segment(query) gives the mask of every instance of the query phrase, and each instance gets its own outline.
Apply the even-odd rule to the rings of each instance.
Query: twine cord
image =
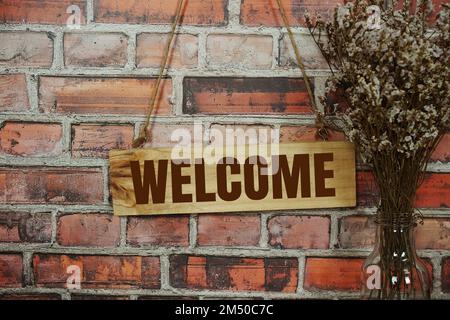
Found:
[[[133,147],[136,148],[142,147],[148,140],[148,128],[149,130],[151,116],[153,112],[157,98],[162,79],[164,75],[164,71],[166,68],[171,46],[175,35],[175,30],[181,19],[184,0],[178,0],[175,16],[171,26],[171,30],[166,45],[164,49],[162,63],[161,63],[157,80],[152,92],[150,100],[149,107],[144,126],[140,129],[139,137],[133,141]]]
[[[281,15],[284,25],[287,30],[290,41],[292,46],[294,50],[295,57],[298,65],[301,71],[305,84],[310,100],[311,106],[312,106],[316,116],[316,124],[317,130],[316,134],[324,140],[328,140],[328,133],[323,116],[323,114],[319,111],[315,102],[314,95],[309,81],[309,77],[307,76],[304,64],[298,46],[296,42],[288,19],[283,5],[280,0],[276,0],[278,5],[279,11]]]

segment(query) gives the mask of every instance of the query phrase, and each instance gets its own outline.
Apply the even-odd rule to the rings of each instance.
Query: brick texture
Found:
[[[103,181],[101,169],[83,169],[47,168],[18,168],[14,169],[6,168],[0,168],[0,203],[13,203],[17,204],[22,203],[31,203],[42,204],[46,203],[61,204],[98,204],[103,202]]]
[[[76,5],[80,8],[81,16],[81,23],[85,23],[86,8],[85,7],[85,1],[81,0],[29,0],[25,1],[21,0],[2,0],[1,4],[2,6],[2,10],[0,14],[0,22],[5,23],[31,23],[54,24],[65,24],[72,13],[67,13],[67,8],[72,5]]]
[[[18,287],[22,287],[22,256],[19,254],[12,254],[0,253],[0,288]]]
[[[142,245],[165,246],[187,246],[189,243],[189,217],[184,215],[176,215],[172,216],[164,216],[142,217],[133,217],[128,220],[127,231],[127,242],[133,246]]]
[[[0,153],[4,154],[22,156],[54,156],[60,154],[62,151],[61,143],[62,135],[62,128],[60,124],[7,122],[0,130]]]
[[[105,256],[83,255],[79,256],[36,254],[33,258],[33,269],[35,282],[38,287],[65,288],[68,276],[66,272],[68,266],[75,265],[79,267],[81,271],[81,280],[82,288],[111,288],[115,289],[146,288],[159,288],[160,284],[160,274],[159,259],[155,257],[125,256]]]
[[[127,51],[128,41],[126,35],[119,33],[105,33],[101,34],[93,33],[70,33],[64,35],[64,51],[65,65],[72,67],[123,67],[127,61]]]
[[[117,149],[127,149],[131,147],[134,135],[134,127],[131,125],[105,125],[84,124],[72,126],[72,156],[76,158],[107,158],[110,150]]]
[[[0,66],[32,67],[50,67],[53,60],[53,41],[50,36],[50,35],[44,32],[0,32]]]
[[[250,26],[284,26],[276,0],[241,0],[241,11],[240,20],[242,24]],[[332,16],[334,7],[339,4],[345,2],[341,0],[306,0],[302,1],[292,0],[284,0],[282,4],[288,19],[291,26],[305,26],[304,15],[305,11],[308,11],[312,17],[319,15],[323,18],[328,18]]]
[[[214,214],[203,214],[198,216],[198,245],[203,246],[256,246],[259,244],[260,234],[260,215]]]
[[[361,285],[360,281],[363,259],[337,258],[307,258],[306,263],[304,286],[305,289],[313,291],[316,290],[327,290],[350,291],[359,291]]]
[[[214,257],[210,256],[206,257],[197,256],[175,255],[170,257],[170,277],[171,285],[178,288],[203,289],[242,291],[264,291],[295,292],[298,274],[298,265],[296,259],[282,258],[246,258]]]
[[[0,212],[0,242],[19,242],[42,243],[51,241],[51,215],[48,213],[37,213],[33,214],[26,212]]]
[[[330,219],[327,217],[303,216],[297,216],[279,215],[272,218],[268,221],[269,241],[270,246],[285,249],[299,248],[304,249],[324,249],[329,247],[329,239]]]
[[[88,214],[71,214],[62,216],[58,218],[57,231],[57,241],[60,245],[67,246],[100,247],[114,247],[118,245],[120,241],[120,221],[119,217],[108,214],[86,213]]]
[[[272,49],[273,45],[271,36],[250,35],[226,35],[214,34],[208,36],[206,45],[207,57],[207,63],[210,68],[220,68],[259,69],[269,69],[272,65]]]
[[[183,111],[187,114],[300,114],[309,114],[312,112],[305,84],[302,79],[277,78],[185,78],[184,83],[184,92]]]
[[[450,133],[446,133],[443,137],[432,156],[432,161],[439,161],[444,163],[450,161]]]
[[[27,86],[25,75],[21,74],[8,74],[4,75],[0,75],[0,111],[4,112],[7,111],[24,111],[28,110],[30,106],[28,97]]]
[[[301,49],[301,55],[303,63],[306,69],[328,69],[329,67],[322,55],[319,48],[315,43],[311,36],[302,34],[294,37],[297,44]],[[279,66],[285,68],[298,68],[298,66],[293,47],[287,34],[283,34],[282,38],[280,40],[280,51]]]
[[[161,63],[163,54],[168,38],[168,34],[162,34],[142,33],[137,36],[136,61],[137,67],[141,68],[145,67],[152,68],[159,68]],[[169,68],[195,68],[198,64],[198,37],[190,34],[178,34],[174,39],[168,62]]]
[[[448,257],[443,260],[442,271],[442,291],[447,293],[450,292],[450,257],[449,259]]]
[[[156,0],[132,2],[109,0],[95,0],[95,21],[103,23],[118,23],[141,24],[167,24],[172,22],[176,9],[177,0],[168,0],[163,2]],[[188,5],[184,6],[182,18],[182,24],[193,25],[221,25],[226,24],[228,15],[226,7],[229,0],[190,0]]]
[[[376,225],[373,216],[369,217],[365,216],[349,216],[341,219],[339,225],[340,233],[339,237],[340,241],[340,246],[343,248],[369,248],[374,246]],[[448,218],[423,218],[423,224],[419,224],[415,230],[415,236],[416,248],[420,250],[426,249],[441,250],[448,250],[450,247],[450,222]]]
[[[41,77],[40,80],[39,92],[40,98],[39,104],[42,111],[48,113],[60,113],[65,114],[69,113],[90,114],[114,114],[143,115],[147,113],[152,88],[156,81],[155,79],[137,78],[102,78],[94,77],[90,78],[48,77]],[[158,98],[159,104],[156,114],[163,115],[171,114],[171,107],[169,103],[169,98],[171,94],[171,80],[165,80],[162,84],[162,89]]]

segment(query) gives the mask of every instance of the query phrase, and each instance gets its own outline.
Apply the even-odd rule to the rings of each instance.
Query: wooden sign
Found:
[[[212,161],[206,158],[202,149],[193,148],[188,156],[175,154],[173,148],[137,149],[110,152],[110,188],[113,199],[114,215],[141,215],[234,212],[341,207],[352,207],[356,205],[355,168],[355,156],[353,144],[347,142],[307,142],[291,144],[280,144],[277,152],[265,157],[257,152],[252,152],[249,146],[234,147],[231,151],[227,149]],[[246,154],[245,157],[234,156]]]

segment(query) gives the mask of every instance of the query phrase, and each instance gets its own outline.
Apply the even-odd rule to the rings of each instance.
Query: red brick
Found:
[[[271,218],[268,222],[269,238],[269,242],[270,246],[279,248],[288,249],[298,248],[303,249],[325,249],[329,247],[330,219],[329,217],[310,216],[298,216],[280,215]]]
[[[2,128],[0,128],[0,153],[21,156],[52,156],[60,154],[62,150],[61,146],[62,128],[60,124],[27,123],[11,122],[6,122]]]
[[[30,107],[27,90],[27,86],[26,79],[24,74],[8,74],[4,75],[0,75],[0,111],[4,112],[7,111],[27,111]]]
[[[443,259],[442,264],[442,291],[445,292],[449,293],[450,291],[450,258],[446,257],[448,258]]]
[[[224,138],[223,142],[227,145],[238,145],[264,143],[276,143],[276,136],[271,135],[276,133],[271,131],[274,127],[270,125],[248,124],[250,125],[238,124],[212,124],[210,127],[208,141],[212,144],[218,135]]]
[[[206,47],[207,63],[210,68],[221,68],[254,69],[258,70],[263,69],[270,69],[272,66],[273,40],[272,36],[258,35],[246,35],[224,34],[212,34],[207,37]]]
[[[149,141],[145,145],[146,148],[157,147],[170,147],[187,143],[187,144],[192,143],[190,144],[198,143],[202,144],[203,139],[203,135],[196,135],[194,132],[194,125],[176,124],[169,124],[157,123],[153,122],[148,131]],[[183,137],[183,140],[180,140],[180,137]],[[173,136],[174,140],[172,140],[172,134]]]
[[[94,9],[95,13],[95,21],[103,23],[118,23],[141,24],[168,24],[172,22],[176,11],[177,0],[167,0],[162,2],[158,0],[154,0],[134,2],[109,0],[96,0]],[[190,0],[188,4],[186,1],[183,9],[182,24],[187,25],[223,25],[227,23],[227,6],[228,0]]]
[[[241,5],[241,13],[240,18],[241,24],[252,26],[284,26],[276,0],[242,0]],[[332,16],[334,8],[339,4],[343,3],[343,0],[306,0],[302,1],[292,0],[284,0],[282,3],[291,26],[305,26],[304,14],[306,10],[309,12],[312,17],[319,15],[323,18],[327,19]]]
[[[442,139],[439,144],[436,148],[431,157],[431,160],[434,161],[446,162],[450,162],[450,133],[446,133],[442,138]]]
[[[0,288],[22,287],[22,270],[23,268],[22,263],[22,257],[20,254],[16,254],[0,253]]]
[[[34,242],[38,243],[49,242],[51,241],[51,216],[47,213],[37,213],[33,214],[25,212],[0,212],[0,242]]]
[[[39,91],[40,99],[39,106],[42,111],[48,113],[60,113],[65,114],[69,113],[90,114],[112,114],[143,115],[147,114],[152,88],[156,84],[156,79],[152,78],[103,78],[93,77],[89,78],[75,77],[40,77]],[[169,101],[172,89],[171,79],[162,81],[159,95],[157,113],[159,115],[167,115],[172,113]]]
[[[2,5],[2,9],[0,13],[0,23],[30,23],[53,24],[57,24],[61,25],[66,23],[71,14],[72,13],[66,13],[67,8],[72,5],[77,5],[81,11],[81,23],[85,23],[86,8],[85,7],[85,1],[81,0],[29,0],[25,1],[21,0],[2,0],[1,5]]]
[[[260,221],[260,215],[214,214],[203,214],[198,216],[198,245],[203,246],[258,246],[261,232]]]
[[[52,65],[53,57],[53,40],[44,32],[22,32],[0,32],[0,66],[19,67],[49,67]]]
[[[425,249],[446,250],[450,250],[450,218],[427,218],[423,220],[423,225],[418,225],[415,236],[416,246],[417,249]]]
[[[184,78],[184,91],[183,112],[187,114],[311,114],[312,112],[308,94],[303,79],[284,78],[208,78]]]
[[[360,290],[361,284],[361,274],[363,259],[351,258],[307,258],[306,263],[304,286],[305,289],[310,290],[327,290],[350,291],[356,291]]]
[[[83,67],[123,67],[127,62],[127,55],[128,39],[123,33],[69,33],[64,35],[64,59],[66,66]]]
[[[376,234],[375,236],[376,225],[374,220],[375,216],[349,216],[343,218],[340,221],[340,236],[339,234],[340,246],[343,248],[369,248],[374,246]],[[450,247],[450,221],[446,218],[424,218],[423,224],[419,224],[415,230],[415,236],[416,248],[420,250],[426,249],[443,250],[448,250]]]
[[[300,34],[295,36],[295,40],[297,44],[301,48],[300,50],[303,63],[306,69],[329,69],[329,67],[319,48],[310,35]],[[282,38],[280,40],[280,49],[279,66],[285,68],[292,68],[298,69],[298,66],[293,47],[287,34],[283,34]]]
[[[447,187],[450,183],[450,174],[444,173],[428,173],[422,185],[418,189],[415,206],[419,208],[445,208],[450,207],[450,188]],[[378,195],[378,189],[375,183],[372,173],[365,171],[363,172],[357,172],[357,192],[358,204],[361,206],[376,206],[379,200]]]
[[[66,255],[42,254],[36,254],[33,258],[33,265],[34,277],[37,287],[60,288],[65,288],[68,276],[66,272],[68,266],[73,265],[80,267],[81,273],[81,288],[102,289],[100,288],[121,289],[144,288],[151,288],[155,289],[160,287],[160,266],[158,257],[122,256]]]
[[[200,289],[241,291],[265,291],[288,292],[296,292],[298,276],[298,266],[297,259],[291,258],[252,258],[230,257],[211,257],[179,255],[175,255],[170,257],[170,282],[172,286],[177,288]]]
[[[175,215],[171,216],[134,217],[129,217],[127,228],[127,242],[133,246],[142,245],[167,246],[188,246],[189,242],[189,216],[185,215]]]
[[[198,297],[188,296],[164,296],[158,295],[160,296],[142,296],[138,297],[138,300],[196,300],[200,299]]]
[[[48,293],[50,294],[40,293],[31,293],[29,294],[4,294],[0,295],[0,300],[61,300],[61,296],[58,294],[54,294]]]
[[[134,135],[134,126],[130,125],[103,125],[83,124],[72,126],[72,156],[76,158],[83,158],[87,157],[98,158],[107,158],[110,150],[115,149],[127,149],[131,147]]]
[[[369,217],[367,216],[358,216],[350,216],[344,217],[339,220],[339,243],[341,248],[369,248],[373,246],[375,242],[375,236],[376,226],[374,216]]]
[[[71,300],[129,300],[129,297],[127,296],[122,296],[102,295],[90,295],[76,294],[72,294],[71,296]]]
[[[142,33],[137,36],[136,61],[137,67],[142,68],[146,67],[151,68],[159,68],[161,63],[164,50],[167,42],[168,36],[167,34],[150,33]],[[198,36],[187,34],[177,34],[172,44],[172,47],[168,61],[168,68],[195,68],[198,64]]]
[[[288,143],[293,142],[302,142],[319,141],[322,139],[316,135],[316,127],[308,126],[282,126],[280,129],[280,142],[284,142]],[[345,135],[341,132],[336,131],[332,130],[329,130],[329,135],[328,137],[329,141],[346,141]]]
[[[103,203],[103,178],[101,169],[92,169],[78,168],[74,169],[56,168],[0,168],[0,203],[12,203],[17,204],[22,203],[39,204],[43,203],[62,204],[99,204]]]
[[[114,247],[118,245],[120,241],[120,221],[119,217],[108,214],[102,214],[90,213],[88,214],[70,214],[59,217],[57,228],[57,241],[60,245],[67,246],[100,247]]]

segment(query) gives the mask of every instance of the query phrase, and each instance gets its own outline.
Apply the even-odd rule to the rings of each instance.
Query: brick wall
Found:
[[[231,214],[219,213],[148,217],[113,217],[108,188],[108,149],[128,148],[141,126],[157,71],[176,1],[54,0],[0,0],[0,176],[0,294],[1,298],[54,299],[88,299],[94,297],[125,299],[153,299],[158,296],[195,298],[236,297],[265,298],[346,298],[358,296],[360,267],[364,257],[369,253],[374,233],[373,215],[377,192],[367,168],[358,165],[358,208]],[[154,147],[170,145],[170,131],[181,127],[191,131],[194,120],[201,120],[205,130],[226,125],[280,128],[282,142],[314,141],[313,117],[304,84],[295,65],[295,60],[273,0],[189,0],[170,63],[152,133]],[[427,259],[433,275],[433,297],[450,299],[450,135],[446,135],[434,155],[426,181],[419,191],[417,203],[426,217],[424,225],[417,231],[420,254]],[[286,0],[285,4],[317,96],[323,95],[328,70],[304,27],[302,16],[305,8],[326,16],[339,0],[302,1]],[[79,265],[82,271],[82,290],[68,291],[65,287],[68,265]],[[79,5],[82,15],[80,30],[71,30],[64,25],[68,17],[65,9],[72,4]],[[332,140],[344,139],[334,132]],[[208,133],[202,141],[208,143]]]

